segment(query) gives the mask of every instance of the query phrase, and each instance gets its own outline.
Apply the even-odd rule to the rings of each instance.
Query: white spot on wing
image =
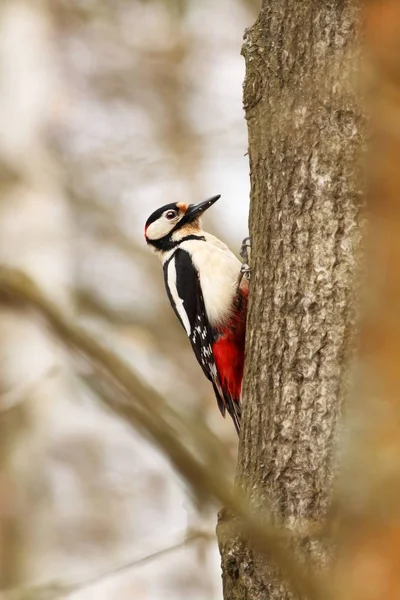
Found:
[[[191,329],[189,320],[183,305],[183,301],[180,297],[177,290],[176,281],[177,280],[176,276],[175,257],[173,257],[170,261],[167,268],[167,284],[177,311],[180,317],[185,329],[188,336],[191,334]]]

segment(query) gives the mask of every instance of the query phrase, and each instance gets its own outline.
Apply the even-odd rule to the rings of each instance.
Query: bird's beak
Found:
[[[189,222],[193,221],[198,218],[210,207],[222,196],[218,195],[198,204],[193,204],[189,205],[186,211],[185,216],[185,222]]]

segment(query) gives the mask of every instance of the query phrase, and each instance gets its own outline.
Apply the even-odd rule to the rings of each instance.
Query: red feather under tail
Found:
[[[235,312],[235,317],[230,320],[225,328],[219,328],[219,334],[212,347],[220,383],[223,392],[226,407],[234,422],[236,428],[239,434],[241,410],[240,404],[241,400],[245,347],[246,314],[247,312],[247,290],[241,290],[237,300],[237,309]]]

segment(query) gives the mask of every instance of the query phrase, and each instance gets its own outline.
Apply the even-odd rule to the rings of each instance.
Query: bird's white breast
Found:
[[[193,263],[199,273],[200,279],[207,315],[211,325],[221,325],[231,314],[236,293],[241,264],[228,247],[212,235],[202,232],[207,241],[188,240],[181,243],[180,247],[190,253]]]

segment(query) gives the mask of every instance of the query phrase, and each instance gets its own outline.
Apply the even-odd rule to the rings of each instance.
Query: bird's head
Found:
[[[221,195],[218,195],[198,204],[171,203],[164,206],[153,212],[147,220],[145,227],[145,237],[147,244],[151,245],[156,251],[164,252],[172,248],[184,238],[190,235],[196,235],[201,231],[200,220],[201,215],[219,199]]]

